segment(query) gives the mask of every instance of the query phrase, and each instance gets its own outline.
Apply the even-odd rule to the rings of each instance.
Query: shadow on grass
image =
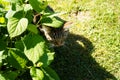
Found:
[[[57,72],[61,79],[62,80],[117,80],[113,75],[108,72],[95,61],[95,60],[91,55],[92,51],[93,53],[94,48],[93,44],[88,39],[83,36],[71,34],[68,37],[67,41],[66,39],[66,45],[62,47],[56,48],[55,49],[56,54],[54,62],[52,64],[52,68]],[[80,42],[81,44],[77,43]]]

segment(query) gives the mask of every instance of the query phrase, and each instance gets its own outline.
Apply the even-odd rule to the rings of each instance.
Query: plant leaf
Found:
[[[0,68],[2,66],[2,62],[4,50],[2,51],[0,51]]]
[[[55,17],[43,17],[41,20],[42,25],[48,26],[56,28],[62,27],[65,21],[59,18],[54,16]]]
[[[4,42],[1,38],[0,40],[0,51],[5,50],[7,45],[6,46],[5,40]]]
[[[6,80],[6,79],[1,73],[0,75],[0,79],[2,80]]]
[[[48,67],[45,67],[41,70],[43,71],[45,76],[47,76],[42,80],[60,80],[59,76],[57,74],[52,68]]]
[[[50,64],[54,59],[54,52],[50,51],[46,46],[46,54],[45,54],[40,58],[39,62],[43,62],[44,64],[41,66],[46,67],[49,65],[50,65]],[[39,64],[39,63],[38,62],[38,64]],[[38,65],[38,67],[39,67],[39,66]]]
[[[44,76],[43,72],[39,69],[38,68],[32,67],[30,70],[30,74],[33,80],[43,80]]]
[[[11,0],[11,3],[17,3],[21,0]]]
[[[24,9],[25,12],[29,11],[33,9],[31,5],[29,4],[25,4]]]
[[[32,10],[30,10],[26,12],[25,18],[27,18],[30,24],[33,20],[33,14]]]
[[[12,18],[8,19],[8,21],[7,28],[10,35],[10,37],[14,37],[19,35],[23,33],[27,28],[28,24],[28,22],[27,18],[21,18],[20,20],[16,18]]]
[[[36,61],[37,63],[41,57],[45,52],[45,43],[44,39],[40,36],[36,34],[30,34],[26,36],[23,41],[24,44],[23,44],[25,47],[24,51],[25,55],[29,58],[27,59],[31,60],[35,65]]]
[[[8,71],[6,72],[1,74],[0,72],[0,80],[15,80],[15,79],[18,75],[18,73],[16,72],[11,71],[13,72],[10,71]]]
[[[54,52],[53,52],[49,49],[45,43],[45,41],[42,37],[37,34],[28,34],[28,35],[21,40],[22,41],[17,41],[15,45],[16,47],[17,48],[21,50],[22,52],[23,50],[25,54],[28,58],[30,60],[35,64],[33,65],[37,65],[37,67],[40,67],[41,65],[45,67],[46,66],[47,66],[53,61],[54,57]]]
[[[0,17],[0,23],[5,23],[5,18],[4,17]]]
[[[28,60],[24,53],[23,54],[20,50],[14,49],[10,49],[9,52],[10,57],[9,55],[7,59],[9,63],[10,64],[15,68],[20,69],[25,68],[26,64],[27,64]]]
[[[36,10],[38,13],[42,11],[46,8],[48,3],[46,2],[48,1],[40,0],[29,0],[30,3],[34,10]]]
[[[37,26],[33,25],[34,24],[29,24],[27,29],[32,32],[36,34],[38,34],[38,31]]]
[[[50,64],[54,59],[54,52],[51,52],[50,49],[48,53],[47,51],[47,53],[48,58],[47,65],[51,65]]]
[[[16,12],[17,11],[10,10],[6,13],[5,17],[9,19],[9,18],[13,17],[13,16]]]

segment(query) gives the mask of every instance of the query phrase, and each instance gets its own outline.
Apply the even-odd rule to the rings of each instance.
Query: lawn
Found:
[[[60,76],[61,80],[120,80],[120,1],[118,0],[60,0],[62,1],[54,0],[50,0],[49,5],[57,12],[66,13],[59,16],[68,21],[72,21],[73,25],[71,26],[69,35],[66,41],[66,43],[63,47],[55,48],[55,50],[56,54],[55,59],[51,66],[55,69],[59,76]]]

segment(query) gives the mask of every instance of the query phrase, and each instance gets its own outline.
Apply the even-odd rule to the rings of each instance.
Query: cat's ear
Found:
[[[42,14],[35,14],[33,19],[33,23],[36,24],[37,24],[40,19],[41,15]]]
[[[74,22],[65,22],[63,28],[64,30],[68,30],[71,26],[73,23]]]

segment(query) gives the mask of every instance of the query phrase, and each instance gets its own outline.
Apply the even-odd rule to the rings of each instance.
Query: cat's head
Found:
[[[46,38],[51,44],[51,46],[56,47],[58,47],[64,45],[65,41],[65,39],[66,39],[69,32],[69,29],[72,23],[73,22],[65,22],[63,26],[59,28],[55,28],[44,26],[40,29],[43,31]]]

